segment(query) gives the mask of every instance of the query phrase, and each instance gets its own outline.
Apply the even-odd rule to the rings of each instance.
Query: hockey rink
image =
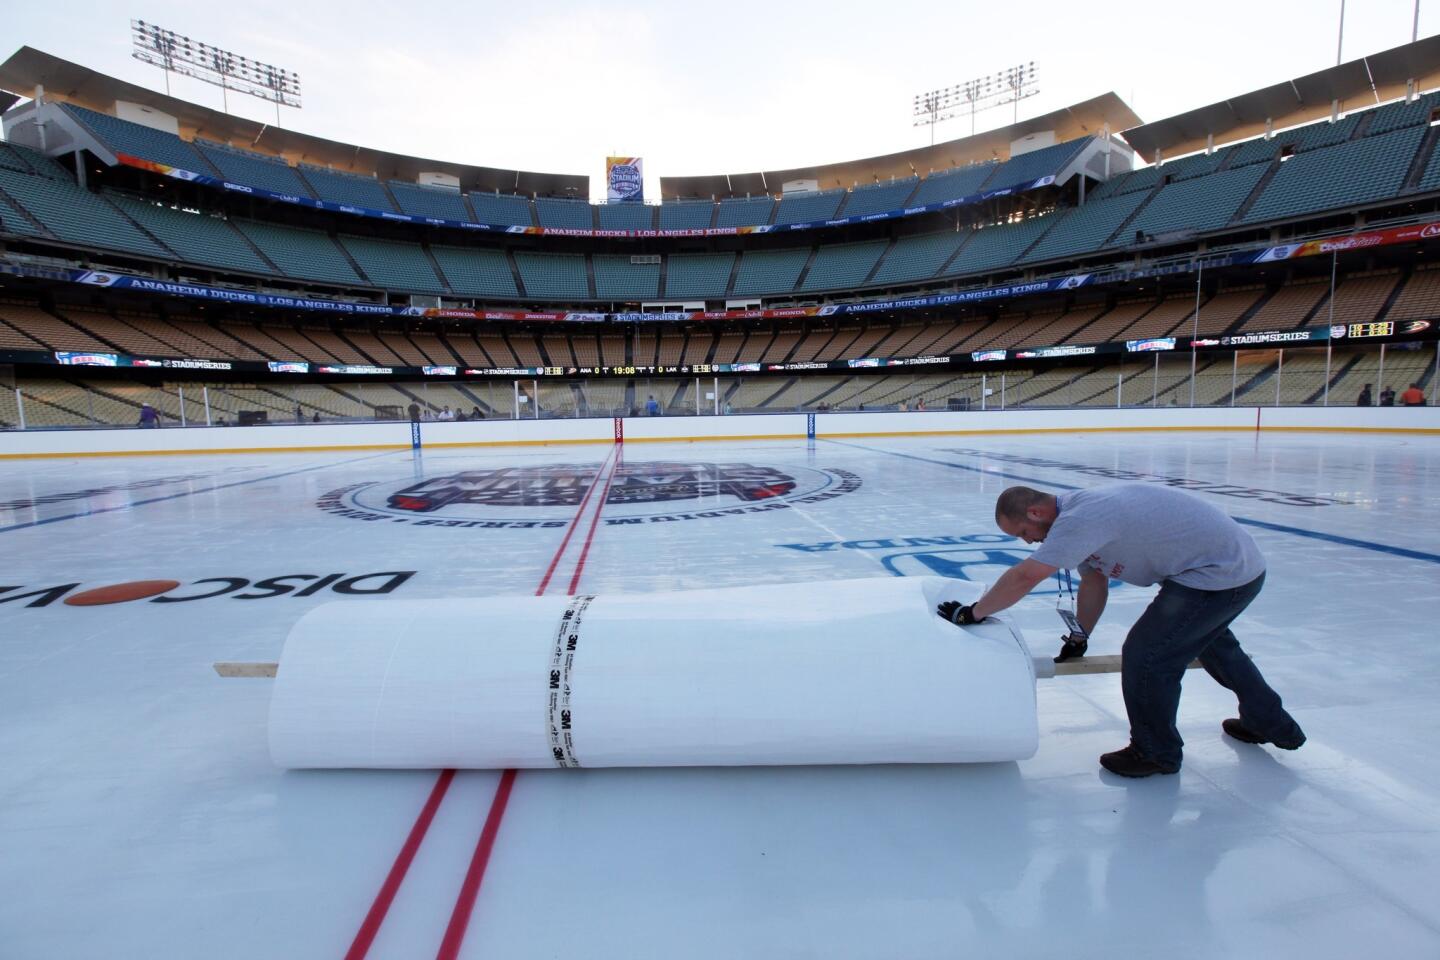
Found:
[[[634,443],[377,452],[16,460],[0,467],[0,957],[267,957],[722,958],[1037,957],[1440,957],[1440,917],[1433,905],[1440,841],[1440,440],[1422,435],[1155,433],[687,443]],[[1270,563],[1266,587],[1235,631],[1310,738],[1297,753],[1235,743],[1219,731],[1235,700],[1200,671],[1188,673],[1179,717],[1187,753],[1181,773],[1128,782],[1101,771],[1096,758],[1129,739],[1117,674],[1039,680],[1040,753],[1019,763],[942,766],[520,771],[501,810],[492,811],[501,772],[277,771],[267,754],[268,679],[219,679],[213,661],[276,661],[290,625],[315,605],[509,594],[621,593],[919,574],[989,581],[1032,549],[995,529],[994,497],[1015,482],[1059,492],[1119,479],[1178,485],[1227,510],[1250,530]],[[1012,611],[1035,654],[1054,654],[1062,631],[1053,580]],[[1114,653],[1155,589],[1116,585],[1089,652]]]

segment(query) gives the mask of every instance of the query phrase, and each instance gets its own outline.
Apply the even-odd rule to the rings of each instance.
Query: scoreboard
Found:
[[[1349,338],[1353,339],[1387,337],[1392,336],[1395,332],[1395,323],[1391,321],[1376,322],[1375,321],[1348,324],[1347,333]]]

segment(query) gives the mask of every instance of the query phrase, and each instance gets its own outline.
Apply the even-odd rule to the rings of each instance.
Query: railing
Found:
[[[546,420],[658,415],[721,416],[728,414],[1097,408],[1355,406],[1368,383],[1370,405],[1386,406],[1388,386],[1395,406],[1408,386],[1419,383],[1426,405],[1440,404],[1440,343],[1335,351],[1312,347],[1206,354],[1190,355],[1128,355],[1086,367],[984,372],[795,377],[757,376],[646,377],[558,381],[374,382],[325,385],[192,383],[147,387],[136,384],[31,382],[0,390],[0,429],[106,429],[145,426],[141,405],[150,405],[158,428],[210,426],[376,422],[390,420],[542,419]]]

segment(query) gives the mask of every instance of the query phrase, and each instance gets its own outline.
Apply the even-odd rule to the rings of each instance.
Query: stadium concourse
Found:
[[[1430,37],[1148,123],[1114,93],[920,150],[788,170],[661,178],[659,202],[588,203],[590,178],[429,160],[246,121],[24,46],[0,65],[4,138],[0,153],[0,624],[0,956],[782,957],[1440,956],[1430,888],[1440,860],[1436,517],[1440,496],[1440,37]],[[1180,487],[1234,515],[1266,554],[1270,579],[1238,631],[1311,739],[1292,755],[1222,737],[1234,699],[1202,674],[1190,674],[1178,724],[1188,744],[1180,775],[1120,783],[1095,767],[1129,732],[1117,676],[1063,676],[1038,683],[1039,752],[1016,762],[950,765],[605,770],[279,771],[266,750],[271,679],[221,679],[214,662],[273,663],[294,624],[320,605],[618,593],[922,576],[989,583],[1030,552],[993,524],[995,495],[1015,482],[1062,492],[1120,479]],[[1114,654],[1154,591],[1117,584],[1090,653]],[[1036,656],[1058,648],[1057,583],[1014,608]]]

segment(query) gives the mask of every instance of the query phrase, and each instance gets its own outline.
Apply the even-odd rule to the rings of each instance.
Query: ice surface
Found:
[[[1095,757],[1127,740],[1118,676],[1080,676],[1040,682],[1040,752],[1023,763],[930,767],[528,771],[518,777],[461,951],[465,957],[1065,957],[1440,956],[1432,886],[1440,870],[1440,522],[1440,442],[1426,437],[1157,434],[632,445],[594,527],[568,524],[608,451],[590,446],[368,454],[121,458],[6,463],[0,479],[0,615],[0,957],[315,957],[345,953],[436,779],[432,772],[277,772],[266,753],[267,680],[219,680],[212,660],[276,660],[289,625],[320,602],[521,593],[633,592],[890,575],[992,578],[1029,549],[993,528],[993,497],[1012,482],[1063,490],[1130,476],[1185,486],[1245,522],[1269,560],[1268,584],[1236,632],[1311,738],[1296,754],[1242,745],[1219,735],[1234,699],[1200,672],[1189,673],[1179,719],[1187,755],[1180,775],[1124,783],[1099,770]],[[430,957],[440,944],[498,779],[493,772],[457,775],[368,956]],[[1117,586],[1090,650],[1114,654],[1153,590]],[[1014,610],[1037,654],[1059,644],[1052,583]],[[92,587],[160,578],[182,583],[162,597],[88,607],[62,601]]]

